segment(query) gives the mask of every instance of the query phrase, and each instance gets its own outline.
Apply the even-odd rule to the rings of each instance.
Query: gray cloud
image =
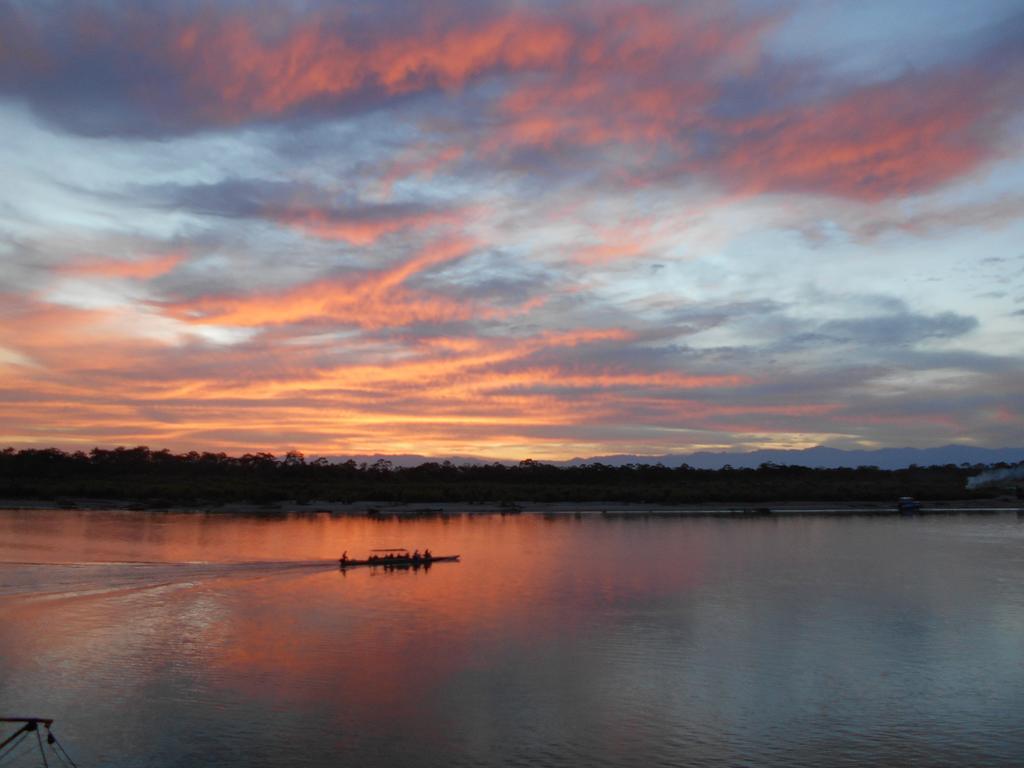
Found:
[[[179,184],[139,185],[126,191],[125,198],[154,206],[228,218],[262,218],[279,219],[286,216],[300,219],[312,215],[321,216],[327,224],[380,224],[397,220],[410,220],[435,214],[451,213],[450,209],[426,202],[370,203],[360,201],[349,193],[328,191],[308,183],[236,178],[207,184],[183,185]]]
[[[904,314],[828,321],[818,327],[816,335],[830,341],[886,346],[912,344],[932,338],[947,339],[963,335],[979,327],[976,318],[951,312],[945,312],[931,316],[908,313]]]

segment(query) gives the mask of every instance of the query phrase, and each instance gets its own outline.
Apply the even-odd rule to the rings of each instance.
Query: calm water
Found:
[[[942,518],[722,520],[491,517],[403,522],[318,516],[278,519],[126,513],[0,512],[0,713],[57,717],[55,730],[80,765],[431,766],[729,766],[1024,765],[1024,523],[1014,515]],[[436,554],[461,553],[464,561],[417,571],[336,570],[328,559],[386,546],[430,547]]]

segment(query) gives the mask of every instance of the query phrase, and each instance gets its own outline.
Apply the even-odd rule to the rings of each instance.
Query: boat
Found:
[[[434,563],[441,562],[458,562],[461,555],[423,555],[418,552],[412,553],[406,548],[384,548],[371,550],[372,554],[364,559],[352,559],[344,555],[339,559],[339,566],[343,569],[359,566],[409,568],[428,567]]]
[[[903,514],[913,514],[921,511],[922,507],[921,503],[912,497],[905,496],[898,499],[897,504],[897,511]]]

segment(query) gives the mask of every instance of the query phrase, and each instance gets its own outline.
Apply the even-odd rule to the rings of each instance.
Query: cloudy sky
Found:
[[[0,0],[0,445],[72,448],[143,444],[155,448],[336,454],[378,452],[550,459],[618,452],[647,454],[708,449],[1022,444],[1024,425],[1024,0],[724,0],[685,2],[282,1],[278,2]]]

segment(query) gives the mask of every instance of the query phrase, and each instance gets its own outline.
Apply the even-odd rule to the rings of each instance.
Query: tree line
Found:
[[[562,467],[531,460],[510,464],[458,464],[432,461],[411,467],[396,466],[384,459],[373,462],[310,460],[294,451],[279,457],[269,453],[249,453],[239,456],[208,452],[175,453],[143,447],[67,452],[55,448],[0,451],[0,499],[59,499],[92,498],[137,501],[151,505],[203,503],[300,501],[463,502],[499,503],[528,502],[604,502],[670,504],[716,502],[821,501],[892,501],[902,495],[926,500],[986,498],[999,491],[989,488],[967,490],[966,479],[986,469],[1011,465],[914,466],[888,471],[874,466],[821,469],[766,463],[755,469],[725,467],[713,470],[639,463],[616,466],[594,463]]]

